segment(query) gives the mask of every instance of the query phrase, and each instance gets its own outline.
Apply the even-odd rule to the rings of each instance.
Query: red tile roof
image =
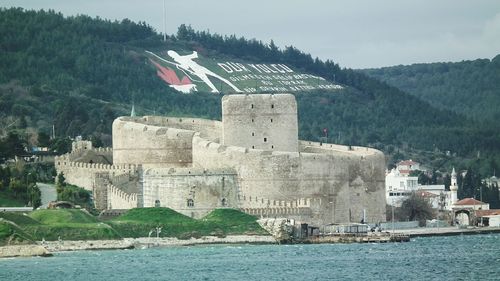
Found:
[[[485,203],[480,201],[473,198],[465,198],[455,203],[454,205],[476,205],[487,204]]]
[[[423,190],[419,190],[415,193],[418,193],[416,194],[422,197],[427,197],[429,198],[434,197],[438,197],[439,195],[426,191]]]
[[[476,216],[481,217],[495,215],[500,215],[500,209],[491,209],[489,210],[478,210],[474,213],[476,213]]]
[[[414,161],[410,159],[411,160],[407,160],[401,161],[397,164],[399,165],[410,165],[419,164],[419,163]]]

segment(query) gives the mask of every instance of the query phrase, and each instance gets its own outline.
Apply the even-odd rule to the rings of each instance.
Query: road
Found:
[[[58,200],[57,199],[57,195],[56,188],[54,184],[38,183],[37,184],[41,192],[41,204],[43,204],[39,207],[43,209],[47,208],[49,202]]]

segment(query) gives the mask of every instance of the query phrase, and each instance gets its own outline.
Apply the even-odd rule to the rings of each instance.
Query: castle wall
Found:
[[[55,165],[57,173],[63,173],[67,183],[76,185],[90,191],[93,190],[94,183],[98,173],[106,173],[112,176],[123,174],[132,174],[136,172],[138,166],[128,164],[116,165],[112,165],[97,163],[92,163],[74,162],[69,159],[67,154],[56,158],[55,159]]]
[[[215,142],[219,142],[222,135],[222,122],[214,120],[210,120],[198,118],[182,118],[174,117],[152,116],[144,116],[144,117],[132,119],[136,122],[143,124],[156,126],[161,127],[167,127],[194,131],[199,132],[201,137]]]
[[[72,152],[70,158],[73,161],[77,162],[90,163],[113,164],[112,151],[110,148],[96,148],[98,149],[83,150],[79,150]]]
[[[251,197],[266,197],[271,200],[283,200],[290,201],[298,197],[311,199],[315,203],[310,206],[312,212],[310,217],[303,217],[302,220],[319,224],[334,222],[348,222],[350,212],[352,221],[360,221],[364,209],[367,214],[367,220],[372,222],[385,221],[385,193],[384,188],[385,166],[384,156],[381,152],[374,150],[351,152],[344,146],[344,151],[330,150],[321,150],[322,145],[318,143],[311,143],[312,147],[324,153],[275,152],[220,145],[195,136],[193,140],[193,163],[197,166],[210,168],[215,167],[233,167],[238,172],[240,188],[240,196]],[[246,200],[242,202],[241,208],[254,208],[256,205]]]
[[[111,148],[98,148],[84,149],[78,148],[73,150],[69,153],[64,155],[71,161],[90,163],[91,160],[93,163],[112,164],[112,155],[113,153]]]
[[[120,117],[113,122],[113,162],[118,165],[125,164],[144,164],[148,165],[182,167],[189,166],[192,161],[192,138],[194,131],[173,128],[169,128],[143,124],[134,122],[129,122],[129,120],[138,120],[142,118]]]
[[[143,193],[144,207],[153,207],[158,204],[163,207],[169,207],[185,215],[196,218],[201,218],[212,210],[220,207],[234,208],[238,208],[237,194],[238,190],[236,173],[230,169],[210,169],[210,170],[190,168],[152,168],[144,167],[141,182],[143,185]]]
[[[138,198],[137,193],[127,193],[122,190],[111,184],[107,186],[107,198],[108,204],[107,209],[130,209],[138,207]]]
[[[295,97],[290,94],[261,94],[257,95],[227,95],[222,98],[222,109],[223,137],[222,144],[226,145],[258,149],[280,151],[289,151],[294,152],[298,151],[298,133],[297,108]]]

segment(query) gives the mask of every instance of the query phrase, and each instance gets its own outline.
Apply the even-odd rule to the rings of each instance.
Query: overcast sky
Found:
[[[249,1],[227,0],[166,0],[167,18],[167,34],[174,34],[181,23],[190,24],[196,30],[207,30],[221,34],[244,36],[248,38],[255,38],[267,43],[272,39],[281,47],[292,45],[322,59],[331,59],[343,67],[359,68],[376,67],[427,62],[457,61],[480,58],[491,58],[500,53],[500,0],[342,0],[253,0]],[[17,6],[29,9],[52,9],[67,15],[85,14],[113,20],[127,18],[136,21],[145,21],[159,32],[163,32],[163,0],[134,1],[130,0],[83,0],[79,1],[59,0],[0,0],[0,6],[6,7]]]

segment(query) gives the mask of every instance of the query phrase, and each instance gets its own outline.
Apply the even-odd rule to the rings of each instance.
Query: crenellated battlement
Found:
[[[301,152],[320,153],[342,153],[359,156],[384,155],[380,151],[369,147],[349,146],[341,145],[329,143],[316,142],[308,141],[303,141],[299,140],[299,148]]]
[[[62,169],[63,170],[69,168],[75,168],[84,169],[95,170],[95,172],[114,171],[125,171],[129,172],[136,171],[140,165],[132,164],[111,165],[107,164],[97,163],[90,163],[76,162],[70,161],[66,158],[56,158],[55,161],[56,168]]]
[[[305,207],[270,207],[268,208],[240,208],[240,210],[248,214],[259,217],[282,217],[289,218],[290,216],[301,217],[309,217],[313,214],[311,208]]]
[[[236,175],[236,171],[231,168],[210,169],[189,167],[190,168],[169,167],[171,168],[157,168],[155,167],[151,168],[146,165],[143,168],[143,174],[149,176],[193,176],[208,175],[206,176],[213,175]]]
[[[243,206],[252,206],[252,208],[311,208],[312,204],[319,200],[314,198],[301,198],[286,200],[275,200],[257,196],[248,196],[240,194],[238,195],[238,199],[242,207]]]
[[[107,187],[108,209],[127,209],[136,208],[138,205],[138,197],[137,193],[127,193],[122,190],[115,185],[109,184]]]

